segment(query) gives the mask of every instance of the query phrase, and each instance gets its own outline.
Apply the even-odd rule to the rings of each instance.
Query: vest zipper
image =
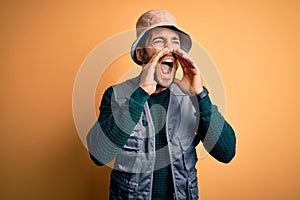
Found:
[[[169,154],[170,163],[172,176],[173,188],[174,191],[172,192],[175,194],[175,198],[173,195],[173,199],[178,199],[177,196],[177,188],[176,188],[174,172],[173,165],[173,160],[171,155],[172,155],[170,147],[170,142],[171,144],[169,137],[168,125],[169,117],[169,110],[172,98],[173,97],[174,97],[171,90],[170,89],[169,103],[166,115],[166,135],[167,143]]]
[[[155,144],[155,134],[153,137],[153,151],[148,153],[153,153],[154,157],[153,155],[153,161],[152,165],[151,176],[150,189],[149,200],[153,199],[152,198],[152,192],[153,180],[155,164],[156,155],[155,152],[156,145]],[[148,102],[146,102],[145,107],[146,115],[148,116],[150,129],[152,130],[149,130],[153,133],[155,133],[155,130],[151,114]]]

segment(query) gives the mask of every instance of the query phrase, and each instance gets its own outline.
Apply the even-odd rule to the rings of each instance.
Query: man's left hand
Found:
[[[200,71],[195,62],[186,52],[180,49],[175,49],[173,52],[177,58],[182,68],[183,72],[183,76],[181,80],[176,78],[174,80],[175,83],[179,86],[182,91],[192,96],[201,93],[203,90],[203,82]]]

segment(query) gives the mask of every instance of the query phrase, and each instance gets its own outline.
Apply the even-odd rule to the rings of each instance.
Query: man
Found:
[[[203,85],[201,74],[195,62],[188,54],[192,44],[190,36],[178,28],[174,17],[168,12],[164,10],[152,10],[141,15],[136,24],[137,38],[132,46],[131,57],[137,64],[142,66],[141,74],[135,78],[109,88],[105,92],[102,99],[99,118],[88,134],[87,138],[91,159],[98,165],[103,165],[115,159],[114,168],[111,173],[110,192],[110,199],[198,199],[198,193],[197,176],[195,167],[197,160],[195,148],[201,140],[210,155],[222,162],[227,163],[231,161],[235,154],[235,135],[233,130],[218,111],[216,106],[211,103],[207,90]],[[174,78],[178,67],[182,67],[183,75],[182,79]]]

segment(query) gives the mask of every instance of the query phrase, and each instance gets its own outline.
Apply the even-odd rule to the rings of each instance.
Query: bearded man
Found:
[[[115,159],[114,168],[111,173],[110,188],[110,199],[139,199],[143,200],[148,199],[162,200],[177,199],[198,199],[198,192],[197,175],[195,166],[197,161],[196,147],[201,140],[204,146],[212,156],[220,162],[227,163],[231,161],[235,154],[236,139],[234,131],[212,102],[204,85],[200,71],[196,63],[188,53],[191,48],[192,42],[191,37],[177,26],[175,19],[167,10],[149,10],[140,16],[136,25],[137,38],[134,42],[131,49],[131,57],[136,64],[141,65],[141,72],[139,76],[108,88],[103,95],[100,107],[100,115],[98,120],[88,133],[87,140],[91,159],[98,165],[104,165]],[[182,68],[183,75],[181,79],[175,77],[178,67]]]

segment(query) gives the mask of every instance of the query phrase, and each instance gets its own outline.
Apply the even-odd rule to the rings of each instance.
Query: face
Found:
[[[167,28],[160,28],[162,27],[153,29],[149,33],[147,38],[145,41],[145,48],[139,50],[143,51],[141,60],[143,65],[147,64],[156,53],[161,50],[165,48],[173,49],[180,48],[180,41],[179,36],[177,32]],[[159,67],[155,70],[155,80],[160,86],[165,87],[169,87],[174,80],[174,79],[178,65],[177,59],[172,52],[160,58],[158,62]]]

